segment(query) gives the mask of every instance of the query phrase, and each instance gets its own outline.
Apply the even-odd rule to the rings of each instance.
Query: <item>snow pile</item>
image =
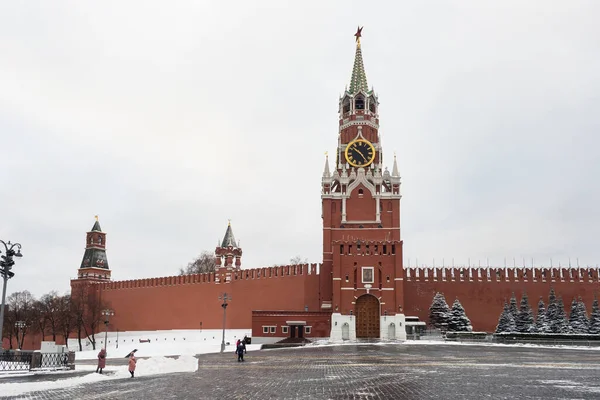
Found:
[[[8,383],[0,384],[0,392],[4,396],[15,396],[30,392],[36,391],[56,389],[62,389],[66,387],[75,387],[85,384],[101,381],[131,378],[126,365],[115,367],[109,365],[104,374],[99,374],[95,373],[96,366],[92,365],[77,366],[77,371],[86,370],[91,372],[83,376],[75,377],[68,377],[54,381],[22,382]],[[136,376],[144,376],[169,373],[184,372],[193,372],[197,370],[198,366],[198,361],[194,356],[184,355],[176,359],[161,357],[156,357],[138,360],[136,370]]]

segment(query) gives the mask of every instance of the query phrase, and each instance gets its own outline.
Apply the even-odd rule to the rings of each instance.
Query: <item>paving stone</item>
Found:
[[[199,355],[199,367],[197,372],[147,376],[82,385],[78,387],[30,393],[13,399],[79,399],[83,400],[102,399],[276,399],[480,399],[600,399],[600,351],[479,346],[370,344],[266,350],[247,353],[245,362],[239,364],[232,353]]]

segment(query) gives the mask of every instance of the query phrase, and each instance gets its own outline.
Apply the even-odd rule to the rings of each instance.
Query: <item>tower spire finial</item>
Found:
[[[396,152],[394,152],[394,158],[392,174],[393,177],[398,177],[400,176],[398,168],[396,156]]]
[[[95,220],[98,221],[99,220],[99,216],[97,215],[95,215]]]
[[[349,94],[355,94],[360,91],[367,92],[369,91],[367,81],[366,74],[364,68],[361,48],[360,39],[362,36],[362,29],[364,28],[359,26],[354,36],[356,37],[356,49],[354,62],[350,86],[348,90]]]
[[[326,150],[325,155],[326,157],[324,170],[323,177],[328,177],[330,176],[330,172],[328,160],[328,153]]]
[[[357,47],[360,47],[360,42],[361,34],[363,27],[358,26],[357,29],[357,31],[354,36],[356,37],[356,43]]]

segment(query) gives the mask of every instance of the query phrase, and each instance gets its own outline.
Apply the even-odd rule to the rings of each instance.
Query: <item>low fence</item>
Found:
[[[17,352],[5,351],[0,353],[0,372],[28,372],[31,367],[32,356],[33,352]]]
[[[489,334],[485,332],[445,332],[444,341],[457,342],[471,342],[469,343],[479,342],[503,344],[525,344],[548,345],[578,346],[593,347],[600,347],[600,335],[572,334],[550,334],[528,333],[513,333]]]
[[[0,353],[0,373],[25,372],[43,370],[71,370],[75,368],[75,352],[59,353],[42,353],[38,351],[34,352],[20,351],[5,351]]]

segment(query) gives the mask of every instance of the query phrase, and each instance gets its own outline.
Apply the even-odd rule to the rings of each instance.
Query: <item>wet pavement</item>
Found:
[[[600,350],[582,350],[521,347],[432,344],[412,344],[375,344],[331,346],[309,346],[302,348],[265,350],[248,352],[245,363],[238,363],[233,354],[199,354],[199,367],[197,372],[156,375],[100,382],[61,389],[33,392],[9,399],[140,399],[148,400],[177,399],[433,399],[600,399]],[[18,378],[3,378],[0,383],[6,382]],[[110,363],[106,370],[110,374]]]

